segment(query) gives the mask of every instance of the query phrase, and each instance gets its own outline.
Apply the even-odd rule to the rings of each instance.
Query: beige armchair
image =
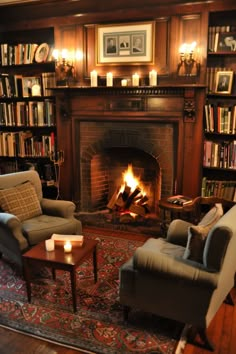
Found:
[[[155,239],[151,238],[146,241],[143,246],[138,248],[131,259],[120,268],[120,280],[119,295],[120,301],[124,306],[124,313],[127,320],[130,308],[136,308],[178,321],[187,325],[198,332],[206,348],[213,350],[213,346],[207,338],[206,330],[222,303],[227,298],[232,304],[232,300],[229,294],[234,285],[234,278],[236,270],[236,206],[234,206],[221,217],[221,205],[216,204],[197,226],[182,220],[175,220],[171,222],[166,238]]]
[[[53,233],[64,234],[81,234],[82,230],[82,226],[80,221],[74,218],[75,205],[72,201],[54,200],[43,198],[41,181],[37,172],[33,170],[19,172],[10,174],[0,175],[0,253],[5,256],[22,269],[22,253],[34,245],[45,239],[50,238]]]

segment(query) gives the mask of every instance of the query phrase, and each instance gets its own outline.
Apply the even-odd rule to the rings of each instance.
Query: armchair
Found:
[[[18,172],[10,174],[0,175],[0,254],[5,256],[22,270],[22,253],[34,245],[45,239],[50,238],[53,233],[64,234],[81,234],[82,230],[82,226],[80,221],[74,218],[75,205],[72,201],[54,200],[43,198],[41,181],[37,172],[33,170]]]
[[[151,238],[135,251],[134,256],[120,268],[120,277],[119,298],[124,307],[125,318],[128,319],[129,310],[133,307],[181,322],[198,332],[206,348],[213,350],[213,346],[207,338],[206,330],[222,303],[227,298],[233,304],[232,300],[229,294],[234,285],[234,278],[236,270],[236,204],[221,217],[220,206],[216,204],[197,226],[185,221],[176,219],[171,222],[166,238],[155,239]]]

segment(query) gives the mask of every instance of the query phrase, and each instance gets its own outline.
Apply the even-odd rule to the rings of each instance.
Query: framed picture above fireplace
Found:
[[[154,58],[154,48],[155,24],[154,20],[149,22],[144,22],[120,24],[102,25],[96,25],[96,64],[99,65],[109,64],[113,65],[128,64],[153,64]]]

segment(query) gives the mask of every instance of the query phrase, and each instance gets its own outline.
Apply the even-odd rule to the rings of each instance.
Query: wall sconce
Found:
[[[55,61],[56,67],[56,81],[57,85],[63,86],[67,86],[70,82],[74,80],[75,77],[73,60],[75,56],[66,49],[64,49],[60,51],[58,49],[54,49],[52,55]]]
[[[179,49],[180,57],[180,61],[178,65],[177,71],[178,75],[183,76],[196,76],[199,74],[200,68],[200,64],[196,59],[196,42],[192,42],[191,44],[187,44],[185,43],[181,45]]]

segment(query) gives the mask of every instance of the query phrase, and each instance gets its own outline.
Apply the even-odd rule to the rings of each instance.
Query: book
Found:
[[[170,197],[166,200],[170,203],[182,206],[189,204],[193,201],[191,197],[186,196],[182,195],[175,195]]]
[[[51,237],[54,241],[58,241],[63,242],[69,241],[79,243],[77,244],[82,245],[84,240],[84,236],[80,235],[70,235],[60,234],[56,234],[54,233]]]

